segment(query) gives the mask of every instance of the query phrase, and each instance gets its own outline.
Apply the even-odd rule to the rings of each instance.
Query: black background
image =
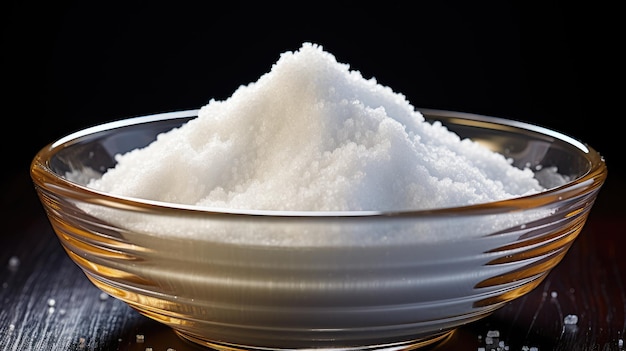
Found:
[[[619,11],[586,2],[538,2],[536,6],[512,2],[401,2],[381,1],[367,5],[363,2],[292,2],[279,5],[232,1],[228,3],[172,1],[166,4],[148,1],[104,2],[50,2],[12,1],[2,15],[3,126],[6,137],[1,141],[5,167],[19,167],[27,176],[30,160],[41,147],[57,138],[84,127],[111,120],[173,110],[199,108],[211,99],[226,100],[237,87],[256,81],[285,51],[298,49],[305,40],[318,44],[355,70],[404,95],[416,107],[444,109],[512,118],[556,129],[591,145],[606,157],[610,178],[621,173],[622,151],[620,135],[621,110],[617,109],[623,89],[617,64],[623,42],[619,22],[611,20]]]

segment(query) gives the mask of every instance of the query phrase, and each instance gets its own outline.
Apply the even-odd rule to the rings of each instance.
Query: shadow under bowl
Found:
[[[566,135],[540,127],[498,118],[440,110],[420,110],[428,120],[437,120],[462,137],[472,139],[513,160],[513,165],[535,169],[556,167],[568,182],[552,187],[550,176],[539,180],[550,189],[538,194],[485,204],[432,210],[389,212],[303,212],[228,210],[194,207],[115,196],[94,190],[85,185],[90,178],[98,176],[117,163],[114,156],[151,143],[158,134],[179,126],[198,115],[196,109],[133,118],[104,124],[73,133],[44,147],[33,159],[30,175],[56,235],[69,256],[99,289],[125,302],[143,314],[173,328],[181,336],[196,343],[220,350],[409,350],[444,340],[454,329],[484,317],[536,287],[561,260],[581,230],[608,172],[603,159],[594,149]]]

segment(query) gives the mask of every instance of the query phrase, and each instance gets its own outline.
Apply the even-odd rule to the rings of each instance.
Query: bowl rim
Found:
[[[40,149],[31,161],[30,174],[36,188],[81,200],[115,208],[134,209],[143,212],[183,211],[189,213],[219,216],[256,216],[326,218],[349,217],[405,217],[494,214],[544,206],[554,202],[599,190],[607,176],[607,169],[604,158],[592,147],[563,133],[538,125],[516,120],[471,113],[429,108],[416,108],[425,118],[436,120],[436,116],[457,118],[466,121],[470,120],[476,127],[482,124],[497,125],[505,129],[522,129],[557,139],[581,151],[590,164],[589,170],[578,178],[561,185],[537,193],[484,203],[439,208],[415,210],[362,210],[340,211],[284,210],[262,210],[225,208],[173,203],[112,194],[88,187],[67,179],[53,171],[47,161],[59,150],[94,134],[132,125],[197,116],[200,109],[191,109],[157,113],[126,118],[103,123],[79,130],[59,138]]]

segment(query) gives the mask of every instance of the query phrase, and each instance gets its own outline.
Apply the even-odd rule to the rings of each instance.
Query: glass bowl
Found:
[[[69,256],[99,289],[125,302],[144,315],[170,326],[184,339],[219,350],[410,350],[445,340],[458,327],[484,317],[536,287],[562,259],[582,228],[608,173],[603,159],[594,149],[566,135],[537,126],[499,118],[439,110],[420,110],[428,120],[438,120],[462,137],[469,137],[512,159],[515,165],[538,170],[556,166],[567,182],[553,187],[551,177],[538,176],[548,190],[534,195],[478,205],[430,210],[394,212],[306,212],[231,210],[196,207],[114,196],[85,187],[86,182],[116,164],[115,155],[149,144],[160,133],[179,126],[197,115],[197,109],[138,117],[104,124],[73,133],[44,147],[32,160],[31,177],[54,231]]]

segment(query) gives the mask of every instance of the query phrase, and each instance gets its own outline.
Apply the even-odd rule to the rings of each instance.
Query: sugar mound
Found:
[[[116,157],[118,164],[99,179],[92,180],[87,186],[116,194],[166,202],[235,209],[320,211],[428,209],[482,203],[525,195],[544,190],[530,169],[517,169],[504,157],[470,140],[463,140],[440,123],[429,123],[403,96],[339,62],[319,45],[304,43],[298,51],[282,53],[271,70],[249,85],[240,87],[225,101],[212,100],[200,109],[198,117],[179,128],[160,135],[151,145]]]

